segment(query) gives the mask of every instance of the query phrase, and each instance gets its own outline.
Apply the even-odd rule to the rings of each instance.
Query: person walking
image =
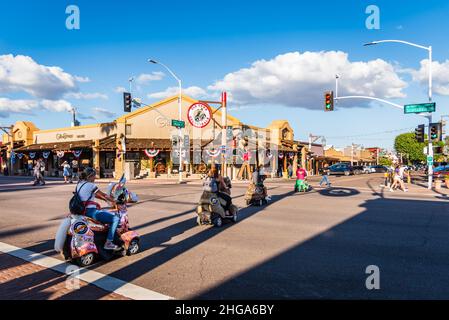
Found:
[[[397,165],[394,170],[393,175],[393,182],[390,188],[390,192],[394,192],[394,190],[398,187],[400,187],[403,191],[404,192],[408,192],[408,190],[405,186],[403,179],[405,169],[404,166],[400,165]]]
[[[75,181],[75,179],[79,180],[79,165],[77,160],[75,159],[71,161],[72,167],[72,181]]]
[[[291,164],[289,164],[287,170],[288,168],[288,177],[290,180],[293,176],[293,168]]]
[[[331,184],[328,177],[330,171],[329,169],[329,165],[327,164],[325,164],[323,168],[320,169],[322,177],[319,183],[320,187],[321,187],[323,183],[326,183],[326,186],[329,187],[331,186]]]
[[[63,165],[62,163],[63,172],[64,182],[65,184],[69,183],[73,183],[72,179],[71,178],[72,174],[71,173],[71,168],[67,161],[64,161]]]
[[[45,181],[43,175],[44,170],[45,172],[45,164],[42,158],[39,158],[34,167],[34,186],[39,185],[45,185]]]

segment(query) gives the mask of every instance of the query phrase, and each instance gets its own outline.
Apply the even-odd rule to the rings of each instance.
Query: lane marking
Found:
[[[78,268],[79,273],[76,278],[87,283],[98,287],[108,292],[115,293],[134,300],[172,300],[173,298],[145,288],[124,281],[101,273],[84,268]],[[0,252],[5,253],[42,267],[47,268],[60,273],[73,276],[71,272],[65,270],[73,270],[73,265],[59,260],[55,258],[50,257],[24,249],[0,242]]]

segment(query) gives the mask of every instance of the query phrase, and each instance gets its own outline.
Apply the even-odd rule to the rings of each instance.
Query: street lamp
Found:
[[[155,60],[151,59],[148,59],[148,63],[149,62],[153,64],[158,64],[162,66],[177,80],[179,87],[178,109],[178,116],[180,121],[182,121],[182,82],[171,69],[164,64]],[[180,140],[178,144],[179,146],[179,183],[182,183],[182,145]],[[181,139],[182,131],[180,127],[178,127],[178,133],[179,139]]]
[[[429,102],[432,102],[432,46],[428,47],[409,42],[400,40],[382,40],[378,41],[374,41],[364,44],[364,46],[370,46],[379,44],[384,43],[400,43],[408,45],[422,49],[427,50],[429,54],[429,79],[428,81],[429,85],[428,92]],[[432,122],[432,113],[429,113],[428,117],[429,123],[429,130],[428,134],[429,139],[428,144],[428,156],[433,159],[433,147],[432,142],[430,138],[430,125]],[[428,170],[428,189],[432,189],[433,177],[433,164],[430,164]]]

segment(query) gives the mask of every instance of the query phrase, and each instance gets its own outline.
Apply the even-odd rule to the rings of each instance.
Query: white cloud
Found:
[[[25,92],[37,98],[52,99],[56,99],[69,92],[77,91],[76,78],[68,73],[64,72],[60,67],[52,66],[46,66],[36,63],[31,57],[20,55],[14,56],[11,54],[0,56],[0,93]]]
[[[47,99],[39,101],[40,100],[13,100],[6,98],[0,98],[0,111],[1,117],[7,117],[11,114],[26,114],[33,115],[34,111],[43,110],[54,112],[64,112],[71,111],[73,107],[71,103],[65,100],[47,100]]]
[[[0,117],[7,118],[11,114],[15,113],[22,114],[33,114],[33,110],[39,106],[38,102],[34,100],[13,100],[6,98],[0,98]]]
[[[77,82],[82,83],[86,83],[91,82],[90,78],[86,77],[76,76],[74,77]]]
[[[69,93],[65,95],[65,98],[69,98],[81,100],[85,100],[100,99],[107,100],[108,98],[109,97],[105,94],[99,93],[81,93],[77,92],[79,93]]]
[[[60,112],[70,111],[74,108],[73,107],[71,103],[65,100],[43,100],[40,104],[43,108],[49,111]]]
[[[96,108],[92,108],[92,112],[97,115],[101,117],[109,118],[113,118],[117,117],[117,114],[106,109],[102,108],[94,107]]]
[[[139,84],[145,84],[152,81],[158,81],[164,78],[165,74],[162,72],[153,72],[150,74],[142,74],[137,77],[136,82]]]
[[[77,112],[76,115],[76,116],[78,119],[87,120],[97,120],[94,116],[88,115],[86,115],[82,113]]]
[[[164,99],[171,96],[177,95],[179,92],[179,87],[170,87],[163,91],[150,94],[146,95],[151,99]],[[206,97],[207,95],[206,91],[203,89],[199,87],[195,86],[193,86],[183,89],[183,94],[185,94],[192,97],[193,98],[197,98],[197,99]]]
[[[119,86],[120,87],[116,87],[115,90],[116,93],[123,93],[127,91],[127,89],[123,87]]]
[[[348,54],[340,51],[323,51],[319,52],[293,52],[279,55],[270,60],[259,60],[255,62],[248,68],[244,68],[228,74],[220,80],[207,88],[213,91],[228,91],[230,101],[237,105],[266,104],[266,103],[312,109],[321,109],[323,105],[323,92],[335,89],[335,74],[340,76],[340,90],[339,95],[366,95],[381,98],[401,98],[406,97],[402,90],[408,86],[397,74],[392,65],[381,59],[372,60],[367,62],[351,62],[348,58]],[[355,104],[343,103],[339,107],[351,106]]]
[[[433,92],[440,95],[449,95],[449,60],[445,60],[447,61],[441,63],[437,61],[432,61],[432,82]],[[413,80],[418,81],[424,86],[428,86],[429,70],[429,59],[425,59],[420,62],[421,66],[419,70],[409,70],[413,77]]]

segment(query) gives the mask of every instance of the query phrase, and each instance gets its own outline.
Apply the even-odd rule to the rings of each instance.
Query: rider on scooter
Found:
[[[92,168],[86,168],[80,175],[79,182],[76,188],[80,198],[85,204],[86,210],[85,215],[90,218],[109,225],[109,229],[104,249],[109,250],[119,250],[120,248],[112,242],[113,240],[118,226],[120,222],[120,218],[115,214],[105,210],[101,210],[100,205],[95,200],[95,198],[105,201],[107,201],[115,205],[115,200],[110,196],[104,193],[95,185],[96,171]]]
[[[224,183],[224,178],[219,174],[217,169],[214,168],[210,169],[210,170],[206,179],[212,181],[209,183],[215,183],[218,197],[222,199],[227,203],[224,207],[225,211],[229,211],[230,207],[232,204],[232,199],[230,195],[230,191],[225,182]]]

